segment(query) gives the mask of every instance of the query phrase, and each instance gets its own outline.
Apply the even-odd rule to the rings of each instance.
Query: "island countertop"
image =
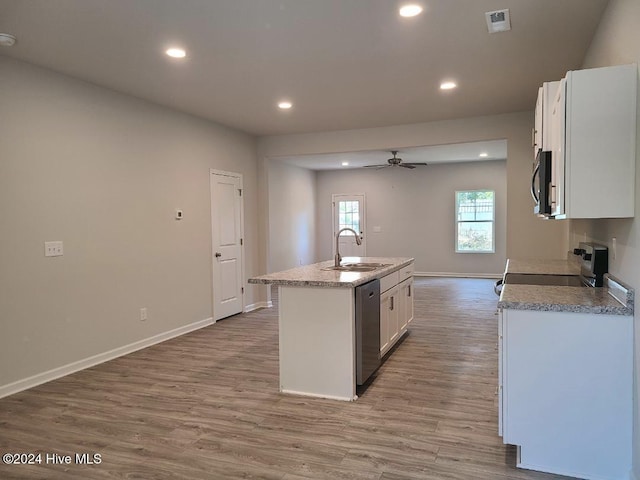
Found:
[[[251,284],[269,284],[285,286],[300,286],[334,288],[352,288],[382,277],[409,265],[413,262],[415,258],[403,257],[344,257],[342,263],[379,263],[388,265],[369,272],[351,272],[328,270],[322,268],[330,267],[334,264],[333,260],[326,261],[282,271],[251,278],[247,281]]]

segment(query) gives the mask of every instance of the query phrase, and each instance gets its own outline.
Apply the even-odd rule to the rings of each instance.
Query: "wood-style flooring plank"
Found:
[[[343,402],[279,394],[277,295],[276,307],[238,315],[208,327],[0,400],[0,452],[85,453],[101,453],[103,462],[98,465],[0,465],[0,479],[117,479],[416,480],[546,480],[567,478],[515,468],[515,447],[503,445],[497,434],[497,397],[496,300],[491,279],[415,278],[415,318],[408,333],[393,350],[366,389],[359,388],[357,402]]]

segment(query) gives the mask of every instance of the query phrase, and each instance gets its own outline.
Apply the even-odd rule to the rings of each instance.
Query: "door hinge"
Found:
[[[243,240],[241,237],[240,241],[240,245],[243,246]]]
[[[239,194],[240,198],[242,195],[242,189],[238,189]]]

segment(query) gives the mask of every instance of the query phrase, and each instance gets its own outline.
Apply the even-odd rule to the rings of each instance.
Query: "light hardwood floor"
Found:
[[[515,469],[515,448],[504,446],[497,434],[497,409],[495,393],[497,380],[496,301],[491,280],[415,278],[415,319],[408,334],[386,361],[357,402],[349,403],[278,394],[278,355],[277,308],[265,309],[231,318],[195,332],[0,400],[0,452],[87,453],[101,453],[101,465],[0,465],[0,479],[170,479],[222,479],[249,478],[299,480],[312,478],[377,480],[424,479],[472,480],[477,479],[517,480],[567,478]]]

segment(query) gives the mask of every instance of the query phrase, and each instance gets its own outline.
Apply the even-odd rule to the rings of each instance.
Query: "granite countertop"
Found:
[[[508,284],[503,286],[497,308],[524,310],[588,313],[593,314],[624,315],[633,315],[633,294],[631,291],[625,302],[617,300],[612,293],[612,289],[604,287],[595,287],[548,286],[530,285]]]
[[[352,288],[384,276],[409,265],[414,262],[414,258],[400,257],[343,257],[342,264],[359,262],[388,264],[389,265],[369,272],[350,272],[327,270],[321,269],[333,265],[335,261],[331,260],[255,277],[248,280],[249,284],[270,284],[286,286],[300,286],[323,287],[327,288],[336,287]]]
[[[506,266],[505,273],[524,274],[562,275],[580,275],[580,257],[572,255],[570,259],[547,260],[533,259],[508,259]]]

